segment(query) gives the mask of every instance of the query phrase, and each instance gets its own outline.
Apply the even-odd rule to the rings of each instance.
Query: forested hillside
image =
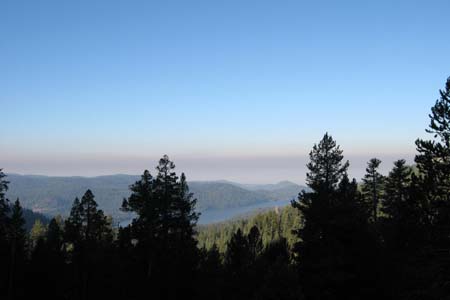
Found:
[[[245,234],[249,233],[252,227],[256,226],[260,232],[263,245],[266,248],[271,242],[285,238],[291,248],[298,240],[292,229],[300,227],[300,216],[294,207],[288,207],[272,209],[249,217],[220,223],[200,226],[198,228],[198,234],[197,238],[199,243],[199,247],[205,247],[208,251],[215,245],[218,249],[220,253],[225,253],[227,248],[227,244],[235,232],[239,229]]]
[[[122,212],[117,209],[125,198],[130,195],[129,186],[139,178],[139,176],[127,175],[117,175],[93,177],[55,177],[9,174],[8,179],[10,183],[7,195],[10,199],[20,198],[23,206],[36,212],[40,212],[50,216],[69,214],[71,205],[74,199],[81,196],[87,189],[91,189],[96,196],[96,201],[108,215],[112,216],[119,221],[130,218],[129,214]],[[212,210],[228,208],[237,208],[267,201],[288,200],[294,199],[303,187],[293,183],[286,182],[270,185],[253,185],[249,186],[231,182],[219,181],[204,182],[194,181],[188,186],[198,200],[196,208],[199,212],[207,210]]]

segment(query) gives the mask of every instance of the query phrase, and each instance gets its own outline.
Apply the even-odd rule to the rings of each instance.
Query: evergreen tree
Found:
[[[7,235],[9,231],[10,221],[10,205],[8,200],[5,195],[6,191],[8,190],[8,186],[9,182],[5,180],[6,175],[2,171],[0,168],[0,265],[7,266],[9,262],[10,252],[10,247],[8,242]],[[8,274],[9,268],[5,267],[0,269],[0,293],[7,294]]]
[[[375,291],[372,272],[374,261],[372,254],[375,247],[368,228],[368,216],[360,198],[355,180],[349,181],[347,174],[348,162],[343,162],[342,152],[330,135],[326,134],[321,142],[314,146],[310,154],[310,162],[308,166],[307,182],[312,192],[301,191],[298,202],[293,201],[293,206],[299,209],[302,216],[302,227],[296,231],[300,240],[294,247],[294,252],[298,263],[301,280],[305,285],[305,294],[308,299],[357,299],[366,297]]]
[[[76,249],[80,246],[82,239],[82,228],[83,224],[82,215],[82,207],[78,198],[75,198],[71,210],[69,217],[65,221],[65,229],[64,233],[66,241],[70,242]]]
[[[23,213],[21,205],[19,199],[17,199],[11,209],[11,213],[10,228],[8,236],[15,249],[15,253],[17,253],[23,256],[25,255],[26,238],[25,221],[23,217]]]
[[[80,293],[76,297],[87,299],[95,296],[90,292],[90,286],[100,285],[102,281],[100,274],[105,270],[101,268],[107,258],[104,252],[112,244],[112,230],[107,218],[102,211],[97,209],[97,203],[95,202],[93,193],[87,189],[80,202],[77,197],[73,204],[69,218],[65,221],[65,230],[66,240],[73,245],[72,262],[74,269],[74,281],[79,286],[75,289]],[[99,293],[103,290],[100,286],[94,290]]]
[[[418,168],[422,177],[428,202],[429,204],[429,219],[434,227],[433,242],[436,248],[443,249],[450,249],[450,76],[447,80],[444,90],[440,90],[440,96],[431,110],[429,127],[426,131],[434,136],[432,140],[424,140],[418,139],[416,143],[418,154],[415,159]]]
[[[48,228],[46,232],[46,246],[49,252],[53,253],[56,256],[62,256],[63,238],[63,232],[56,218],[52,218],[48,226]]]
[[[250,258],[254,261],[256,261],[256,260],[261,253],[263,249],[263,246],[261,237],[260,232],[257,226],[253,226],[250,230],[247,237],[250,254]]]
[[[317,192],[321,191],[327,194],[331,193],[336,190],[339,183],[346,173],[349,166],[349,162],[343,162],[343,152],[330,135],[326,133],[318,145],[314,145],[312,150],[309,155],[310,157],[310,161],[307,166],[309,170],[306,181],[308,186],[313,190]]]
[[[82,222],[84,229],[82,233],[83,238],[87,241],[92,242],[112,242],[112,233],[109,220],[104,214],[102,210],[97,209],[98,205],[94,199],[93,193],[88,189],[83,196],[80,203],[81,208],[80,213]]]
[[[423,183],[406,164],[405,160],[399,160],[394,163],[394,167],[386,179],[385,192],[382,204],[383,217],[380,221],[385,248],[386,278],[391,283],[392,297],[398,299],[413,299],[425,297],[426,292],[432,284],[429,267],[432,266],[431,254],[428,250],[427,244],[430,226],[428,225],[426,203],[423,190]]]
[[[157,174],[154,179],[146,170],[140,180],[130,187],[132,193],[129,198],[123,201],[122,210],[135,213],[136,217],[132,222],[131,226],[132,238],[136,240],[136,250],[139,256],[145,260],[146,270],[145,278],[151,282],[160,297],[176,298],[181,293],[192,293],[192,287],[191,282],[198,262],[199,254],[197,247],[197,242],[194,237],[195,232],[194,228],[199,216],[195,211],[196,200],[189,191],[184,174],[179,179],[174,171],[175,165],[166,155],[158,161]],[[167,286],[171,281],[171,287]]]
[[[102,210],[97,209],[98,205],[94,199],[93,193],[89,190],[87,190],[80,201],[77,197],[74,201],[69,218],[65,222],[65,230],[66,240],[70,241],[76,247],[80,245],[84,242],[98,244],[103,242],[107,243],[112,241],[112,231],[110,222],[104,214]]]
[[[9,217],[10,207],[9,202],[5,195],[6,191],[8,190],[8,186],[9,182],[5,180],[6,175],[2,172],[2,169],[0,169],[0,239],[5,237],[6,235],[8,225],[9,221]]]
[[[374,222],[376,222],[378,217],[378,209],[379,203],[382,198],[383,192],[383,187],[384,177],[377,171],[382,161],[376,158],[372,158],[368,163],[368,165],[366,169],[366,173],[363,179],[363,183],[362,188],[363,195],[367,203]]]
[[[242,275],[248,268],[251,262],[251,255],[248,243],[248,239],[246,237],[239,228],[231,238],[227,245],[227,250],[225,254],[225,265],[230,273],[237,277]]]
[[[404,211],[405,206],[408,201],[410,184],[411,184],[411,169],[406,165],[406,161],[402,159],[394,162],[394,168],[389,174],[386,180],[385,191],[386,196],[383,202],[383,207],[382,209],[383,213],[393,219],[400,218]]]
[[[17,199],[11,209],[10,227],[7,235],[9,240],[11,253],[10,257],[9,272],[9,298],[22,297],[23,289],[18,288],[16,283],[23,281],[24,269],[26,250],[26,240],[25,221],[23,217],[23,214],[19,199]]]

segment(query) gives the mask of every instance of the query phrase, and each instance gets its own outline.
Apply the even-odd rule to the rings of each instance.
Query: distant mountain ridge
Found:
[[[130,195],[129,186],[139,179],[139,175],[110,175],[94,177],[53,177],[37,175],[28,175],[8,174],[7,180],[11,182],[6,196],[11,199],[19,198],[23,206],[37,212],[52,216],[58,214],[67,215],[75,197],[81,197],[88,188],[92,190],[101,209],[119,220],[130,217],[119,210],[123,199]],[[194,181],[188,182],[190,190],[198,200],[196,209],[200,211],[242,207],[262,202],[293,199],[304,187],[288,181],[283,181],[276,184],[243,184],[221,180],[219,181]]]

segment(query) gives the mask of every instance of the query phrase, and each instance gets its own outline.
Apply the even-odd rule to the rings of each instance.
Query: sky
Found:
[[[166,153],[191,180],[229,179],[242,182],[265,183],[287,180],[303,183],[310,149],[327,131],[337,140],[351,164],[350,175],[362,177],[366,160],[376,156],[384,160],[383,169],[386,173],[396,158],[405,158],[412,164],[415,151],[414,141],[419,137],[427,138],[428,114],[450,73],[448,27],[449,1],[233,1],[43,1],[0,0],[0,166],[7,173],[90,176],[121,173],[137,174],[146,169],[154,170],[158,158]]]

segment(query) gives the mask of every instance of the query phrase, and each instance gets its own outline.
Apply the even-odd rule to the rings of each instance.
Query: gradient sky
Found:
[[[153,168],[158,157],[166,152],[191,179],[227,179],[245,182],[270,182],[286,179],[302,183],[309,150],[327,131],[337,140],[353,164],[353,176],[360,176],[367,160],[375,155],[384,159],[386,171],[394,159],[404,157],[411,161],[415,151],[414,139],[426,136],[424,130],[428,124],[428,113],[450,73],[450,41],[448,37],[450,1],[118,1],[4,1],[0,2],[0,165],[7,172],[59,175],[93,175],[117,173],[139,173],[145,168]]]

